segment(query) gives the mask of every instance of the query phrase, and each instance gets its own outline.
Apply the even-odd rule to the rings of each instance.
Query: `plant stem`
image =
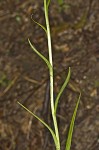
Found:
[[[53,67],[52,54],[52,50],[51,39],[50,28],[49,21],[48,12],[48,8],[46,0],[44,0],[44,4],[45,14],[46,25],[47,31],[48,45],[49,59],[49,61],[51,66],[49,70],[50,78],[50,96],[51,106],[51,110],[54,126],[55,132],[56,138],[57,136],[57,141],[56,150],[60,150],[60,144],[59,133],[58,129],[57,120],[55,112],[54,102],[53,89]]]

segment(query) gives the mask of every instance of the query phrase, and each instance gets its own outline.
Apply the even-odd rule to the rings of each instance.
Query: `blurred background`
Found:
[[[53,141],[49,133],[43,125],[22,108],[18,105],[17,101],[19,101],[29,109],[42,118],[53,128],[50,112],[49,103],[49,79],[48,70],[45,64],[31,49],[27,40],[29,37],[31,41],[42,54],[48,58],[47,43],[46,36],[43,30],[33,22],[32,18],[45,26],[43,0],[4,0],[0,0],[0,150],[46,150],[55,149]],[[50,6],[49,12],[52,40],[53,53],[54,73],[54,92],[56,96],[60,88],[66,77],[68,71],[68,67],[71,67],[72,74],[68,86],[63,93],[59,104],[57,116],[58,120],[61,140],[61,150],[64,150],[65,142],[68,132],[69,123],[80,91],[82,92],[82,96],[76,120],[71,150],[99,150],[99,1],[97,0],[64,0],[60,6],[57,0],[52,0]]]

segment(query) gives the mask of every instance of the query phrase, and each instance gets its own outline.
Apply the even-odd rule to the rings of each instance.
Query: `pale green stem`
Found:
[[[47,31],[48,45],[49,57],[49,61],[51,65],[51,67],[49,71],[50,75],[50,93],[51,107],[51,111],[54,125],[56,137],[57,139],[57,145],[56,149],[59,150],[60,150],[60,143],[59,134],[57,122],[55,111],[54,103],[53,88],[53,68],[52,53],[51,38],[50,30],[49,19],[48,14],[48,10],[46,0],[44,0],[44,4],[45,14],[46,25]]]

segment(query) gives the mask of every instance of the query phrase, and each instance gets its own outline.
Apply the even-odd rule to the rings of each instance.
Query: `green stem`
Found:
[[[57,120],[55,112],[54,102],[53,89],[53,68],[52,53],[51,38],[50,29],[49,20],[48,13],[48,9],[46,0],[44,0],[44,4],[45,14],[46,25],[47,31],[48,45],[49,57],[49,61],[51,65],[50,70],[49,68],[50,78],[50,95],[51,107],[51,111],[54,125],[55,131],[55,133],[57,140],[56,150],[60,150],[60,143],[59,134]]]

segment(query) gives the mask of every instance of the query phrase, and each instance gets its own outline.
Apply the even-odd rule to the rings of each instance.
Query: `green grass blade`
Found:
[[[54,132],[50,127],[49,125],[48,125],[41,119],[27,108],[19,102],[18,103],[19,105],[32,115],[44,125],[50,132],[53,138],[54,142],[57,148],[57,139]]]
[[[81,92],[80,94],[76,104],[73,115],[71,121],[69,130],[68,134],[68,138],[67,138],[65,150],[70,150],[72,138],[74,126],[76,116],[79,104],[81,96]]]
[[[30,41],[28,38],[28,41],[33,51],[41,58],[42,58],[47,65],[50,70],[51,67],[50,62],[37,50]]]
[[[47,3],[47,9],[49,7],[50,1],[51,0],[48,0]]]
[[[43,29],[46,33],[47,35],[47,31],[45,27],[41,24],[36,21],[32,18],[33,22],[35,23]]]
[[[67,76],[58,94],[55,101],[55,112],[56,114],[58,104],[60,97],[62,94],[70,79],[71,71],[70,70],[70,66],[69,68],[68,75]]]

